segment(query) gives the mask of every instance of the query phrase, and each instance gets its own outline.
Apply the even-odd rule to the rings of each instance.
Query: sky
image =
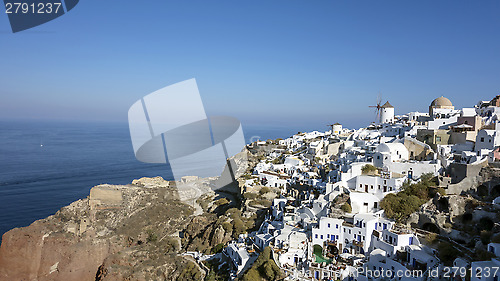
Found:
[[[442,95],[449,98],[457,108],[471,107],[480,100],[489,100],[500,93],[500,1],[339,1],[333,0],[213,1],[136,1],[84,0],[64,16],[29,30],[12,34],[4,8],[0,16],[0,119],[43,119],[127,122],[127,110],[136,101],[155,90],[195,77],[208,115],[227,115],[239,118],[244,125],[309,126],[326,129],[326,124],[339,122],[350,128],[365,126],[375,120],[374,109],[367,107],[375,104],[379,94],[383,101],[389,100],[398,115],[413,111],[426,112],[431,101]]]

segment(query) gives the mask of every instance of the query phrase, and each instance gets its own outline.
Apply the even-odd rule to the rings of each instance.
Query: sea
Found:
[[[173,180],[172,174],[167,164],[148,164],[136,160],[132,146],[128,124],[124,123],[70,121],[11,120],[9,121],[0,121],[0,236],[12,228],[27,226],[36,220],[52,215],[58,210],[76,200],[86,198],[92,187],[101,184],[128,184],[137,178],[161,176],[168,180]],[[293,126],[249,125],[241,124],[247,143],[258,140],[286,138],[299,131]]]

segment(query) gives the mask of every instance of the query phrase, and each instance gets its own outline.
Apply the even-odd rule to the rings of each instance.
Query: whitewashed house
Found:
[[[317,245],[324,246],[326,241],[339,241],[342,237],[342,226],[343,220],[334,218],[325,217],[321,217],[319,221],[318,225],[312,228],[312,244]]]
[[[228,256],[232,261],[237,270],[238,274],[246,265],[250,258],[248,253],[244,244],[231,243],[224,249],[224,254]]]

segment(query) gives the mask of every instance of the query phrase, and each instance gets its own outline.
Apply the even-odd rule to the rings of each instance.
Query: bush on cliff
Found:
[[[345,203],[341,206],[341,210],[347,213],[351,213],[352,212],[352,208],[350,204],[346,203]]]
[[[369,174],[376,174],[377,170],[378,169],[374,166],[370,164],[367,164],[365,165],[361,168],[362,172],[362,174],[366,175]]]
[[[399,222],[403,222],[407,220],[410,215],[418,210],[420,206],[435,196],[439,189],[433,188],[436,184],[435,179],[432,174],[423,174],[420,181],[417,183],[413,183],[405,182],[399,193],[395,194],[392,193],[385,196],[380,202],[380,206],[385,212],[386,216]]]
[[[283,277],[281,271],[272,258],[271,253],[271,247],[266,247],[261,253],[250,269],[243,275],[242,280],[247,281],[270,280],[278,280]]]

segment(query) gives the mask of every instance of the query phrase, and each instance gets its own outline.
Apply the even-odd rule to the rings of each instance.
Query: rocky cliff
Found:
[[[94,187],[87,198],[75,202],[63,208],[54,215],[35,222],[27,227],[13,229],[3,235],[0,251],[0,280],[164,280],[199,280],[205,274],[195,263],[177,254],[182,247],[178,231],[184,229],[192,222],[194,208],[180,201],[176,187],[160,178],[137,180],[127,186],[103,185]]]

